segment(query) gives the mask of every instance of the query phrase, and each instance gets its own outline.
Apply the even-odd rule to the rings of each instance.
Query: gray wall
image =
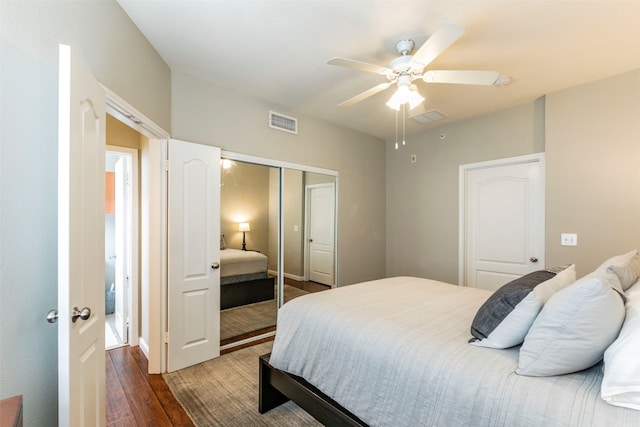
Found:
[[[303,245],[304,227],[304,172],[297,170],[292,170],[286,169],[284,174],[283,197],[283,213],[284,267],[284,273],[300,277],[304,275],[304,249]]]
[[[28,426],[54,425],[57,418],[57,347],[56,326],[48,324],[44,319],[48,310],[57,307],[57,161],[58,43],[69,44],[83,57],[90,69],[101,82],[166,129],[170,129],[170,70],[133,25],[115,1],[33,1],[0,1],[1,60],[0,73],[0,246],[0,398],[24,394],[24,423]]]
[[[219,147],[230,151],[335,170],[339,171],[338,198],[338,227],[339,285],[345,285],[385,276],[385,149],[383,141],[307,117],[300,116],[260,101],[180,73],[172,73],[172,130],[175,138]],[[268,128],[268,113],[270,109],[299,118],[299,134],[295,135]]]
[[[387,272],[388,276],[407,275],[426,277],[451,283],[458,283],[458,183],[459,165],[544,151],[544,98],[536,102],[461,122],[435,128],[420,135],[407,137],[407,145],[394,150],[394,141],[387,142]],[[417,155],[417,162],[411,163],[411,154]]]
[[[547,263],[552,266],[575,261],[579,277],[590,272],[607,258],[640,247],[640,69],[624,74],[548,95],[546,103],[546,211],[546,249]],[[578,247],[560,247],[560,235],[564,232],[578,233]]]
[[[640,69],[628,73],[548,95],[535,102],[462,122],[436,128],[416,137],[409,138],[407,147],[394,151],[392,142],[387,142],[387,274],[392,275],[409,274],[457,283],[458,262],[458,166],[462,164],[540,152],[546,152],[546,262],[547,266],[576,263],[579,277],[591,271],[607,258],[640,246]],[[578,247],[560,247],[560,235],[564,232],[578,233]],[[417,154],[417,163],[410,163],[410,154]]]
[[[245,221],[250,223],[251,231],[245,233],[247,249],[258,250],[268,255],[269,241],[269,171],[268,167],[239,162],[233,162],[233,166],[226,170],[222,170],[222,183],[220,197],[220,221],[221,233],[225,235],[225,240],[229,248],[242,249],[242,232],[238,232],[238,222]]]

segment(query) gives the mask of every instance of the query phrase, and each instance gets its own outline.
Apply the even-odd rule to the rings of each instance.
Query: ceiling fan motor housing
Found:
[[[415,45],[413,40],[408,39],[404,39],[397,42],[395,47],[399,54],[404,56],[410,54],[412,51]]]

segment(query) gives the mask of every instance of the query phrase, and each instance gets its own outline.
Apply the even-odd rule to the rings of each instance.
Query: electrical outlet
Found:
[[[561,236],[561,245],[564,246],[577,246],[577,234],[569,233],[562,233]]]

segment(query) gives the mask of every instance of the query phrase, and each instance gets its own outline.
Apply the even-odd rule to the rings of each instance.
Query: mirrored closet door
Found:
[[[304,294],[330,289],[335,284],[335,249],[336,245],[335,230],[335,177],[330,175],[291,169],[284,169],[283,202],[283,272],[284,284],[283,288],[284,302]]]
[[[279,182],[278,169],[273,167],[223,159],[221,167],[220,217],[221,238],[220,242],[221,286],[221,344],[223,345],[267,332],[275,325],[277,310],[277,279],[278,273],[277,222],[279,215]]]
[[[226,347],[274,334],[278,306],[306,293],[329,289],[336,284],[336,225],[337,173],[298,165],[284,164],[270,160],[223,152],[221,166],[221,318],[221,347]]]

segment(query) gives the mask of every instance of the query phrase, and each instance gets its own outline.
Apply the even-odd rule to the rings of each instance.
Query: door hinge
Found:
[[[162,335],[162,339],[164,344],[168,344],[169,342],[169,333],[168,331],[164,331]]]
[[[162,171],[164,172],[168,172],[169,170],[169,160],[162,160]]]

